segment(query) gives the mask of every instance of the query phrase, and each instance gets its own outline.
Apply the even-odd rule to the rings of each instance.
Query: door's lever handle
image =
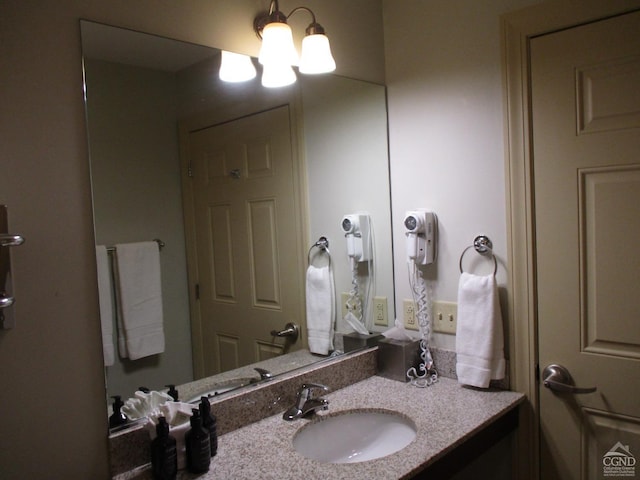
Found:
[[[8,247],[19,246],[24,243],[24,239],[21,235],[17,235],[5,233],[0,233],[0,247]]]
[[[560,365],[553,364],[546,367],[543,372],[543,382],[544,386],[555,392],[578,394],[594,393],[598,387],[577,387],[573,385],[571,376],[566,368]]]
[[[14,302],[14,298],[9,296],[5,296],[2,294],[0,294],[0,309],[6,308],[11,306]]]

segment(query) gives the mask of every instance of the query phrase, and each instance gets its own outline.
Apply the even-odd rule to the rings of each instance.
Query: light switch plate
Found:
[[[452,302],[433,301],[433,315],[434,319],[433,326],[433,331],[435,332],[451,334],[456,334],[457,322],[457,303]]]

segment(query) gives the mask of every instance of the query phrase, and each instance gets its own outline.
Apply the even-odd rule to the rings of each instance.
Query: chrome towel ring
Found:
[[[490,254],[494,262],[494,270],[493,275],[496,275],[498,266],[496,258],[492,251],[493,245],[491,240],[487,236],[483,235],[478,235],[474,240],[473,245],[467,246],[463,251],[460,257],[459,264],[460,273],[464,273],[462,264],[465,253],[471,248],[475,249],[478,254],[485,256]]]
[[[312,265],[312,259],[313,255],[312,254],[315,247],[320,251],[315,253],[325,253],[328,257],[329,267],[331,267],[331,255],[329,249],[329,242],[327,238],[322,235],[310,248],[308,252],[308,265]]]

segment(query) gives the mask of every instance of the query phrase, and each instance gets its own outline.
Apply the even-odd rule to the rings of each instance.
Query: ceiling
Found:
[[[174,40],[121,28],[115,29],[111,26],[87,21],[81,21],[81,30],[83,38],[83,55],[90,58],[160,70],[170,72],[176,72],[205,59],[213,57],[221,52],[217,49]]]

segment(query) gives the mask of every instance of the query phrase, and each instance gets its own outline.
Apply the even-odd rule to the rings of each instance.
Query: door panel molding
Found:
[[[588,427],[581,430],[581,440],[583,451],[588,452],[583,461],[582,470],[583,478],[598,478],[603,474],[610,473],[611,478],[624,478],[621,474],[627,469],[623,466],[616,466],[615,462],[604,460],[610,453],[626,453],[624,448],[630,444],[637,444],[640,438],[640,424],[636,418],[615,414],[609,412],[591,408],[583,408],[581,413],[589,420],[585,423]],[[633,472],[637,470],[634,459]]]
[[[632,56],[615,60],[610,62],[582,66],[576,70],[577,100],[577,114],[578,134],[585,134],[608,130],[613,130],[640,127],[640,96],[623,96],[623,92],[633,91],[640,82],[640,56]]]
[[[636,235],[626,231],[624,235],[613,235],[616,224],[632,225],[635,212],[624,207],[631,205],[640,205],[640,165],[623,165],[612,167],[581,168],[578,172],[579,178],[580,239],[582,308],[581,313],[582,337],[582,352],[640,359],[640,339],[632,325],[640,308],[640,300],[633,292],[640,266],[631,262],[624,253],[637,249]]]
[[[282,307],[280,289],[280,276],[277,239],[277,203],[275,198],[249,200],[247,207],[249,211],[248,217],[249,221],[249,242],[252,259],[250,263],[251,270],[252,296],[252,303],[254,307],[276,310],[280,311]]]
[[[510,376],[512,388],[527,395],[527,403],[521,410],[517,445],[517,478],[539,478],[539,406],[537,394],[538,380],[536,376],[537,365],[536,284],[534,240],[535,232],[533,205],[533,182],[530,152],[531,146],[529,63],[530,39],[536,36],[632,11],[640,8],[640,0],[586,0],[581,2],[579,11],[570,1],[547,2],[504,15],[501,19],[501,37],[503,64],[504,111],[505,127],[505,161],[508,263],[508,303]]]

